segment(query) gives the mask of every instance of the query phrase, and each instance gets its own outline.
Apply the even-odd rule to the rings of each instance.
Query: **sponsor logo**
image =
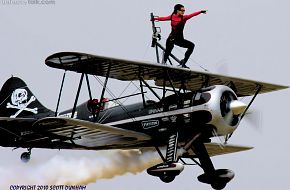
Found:
[[[163,112],[163,108],[158,108],[156,109],[152,109],[148,111],[148,114],[153,114]]]
[[[147,121],[143,121],[141,122],[143,129],[148,129],[159,126],[159,120],[149,120]]]
[[[59,115],[59,116],[69,118],[71,118],[72,114],[73,113],[67,113],[63,114]],[[76,119],[78,115],[78,113],[76,110],[73,118]]]
[[[169,108],[169,110],[173,110],[177,109],[177,105],[175,103],[174,105],[170,105]]]

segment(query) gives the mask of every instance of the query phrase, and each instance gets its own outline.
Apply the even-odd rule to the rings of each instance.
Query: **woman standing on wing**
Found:
[[[166,17],[155,17],[154,20],[163,21],[165,21],[170,20],[171,22],[172,31],[167,39],[166,44],[166,48],[163,59],[163,63],[167,63],[166,62],[175,44],[176,45],[177,45],[184,48],[187,48],[184,59],[183,58],[180,62],[181,67],[189,68],[185,65],[193,51],[195,44],[185,39],[184,40],[183,32],[186,21],[193,17],[198,15],[202,13],[205,14],[208,12],[206,10],[202,10],[197,12],[192,13],[188,15],[184,15],[185,10],[184,6],[180,4],[176,4],[174,7],[174,10],[172,14]]]

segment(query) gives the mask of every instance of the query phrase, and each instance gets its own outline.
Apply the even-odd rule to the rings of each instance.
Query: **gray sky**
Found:
[[[193,69],[200,70],[198,64],[213,72],[220,72],[227,64],[228,75],[256,80],[286,85],[290,84],[289,76],[290,12],[290,3],[285,0],[276,1],[264,0],[251,1],[247,0],[192,1],[152,0],[142,1],[124,0],[120,1],[66,0],[56,0],[55,5],[9,5],[0,0],[0,21],[1,25],[0,42],[1,58],[0,83],[2,84],[12,75],[22,78],[40,101],[50,109],[55,109],[62,72],[48,67],[44,63],[45,58],[50,54],[60,51],[77,51],[121,58],[148,61],[155,61],[154,49],[150,48],[151,38],[151,24],[149,20],[149,14],[153,11],[156,15],[167,16],[172,12],[174,4],[181,3],[185,5],[186,14],[203,9],[208,10],[208,14],[195,17],[187,22],[185,30],[185,38],[196,43],[196,48],[187,65]],[[251,151],[212,158],[216,168],[230,168],[237,174],[234,180],[228,184],[227,189],[287,189],[289,177],[290,144],[289,140],[288,111],[290,91],[285,90],[259,96],[252,106],[260,111],[262,115],[260,122],[261,127],[257,130],[245,119],[231,139],[230,143],[252,146],[256,147]],[[88,189],[122,189],[127,190],[140,189],[171,189],[184,188],[206,190],[210,186],[199,183],[196,178],[202,171],[197,167],[186,167],[184,172],[173,182],[166,185],[156,178],[149,176],[145,172],[134,175],[130,174],[108,180],[100,180],[95,183],[88,185]],[[32,156],[35,161],[47,160],[57,154],[61,154],[70,157],[94,156],[95,152],[85,151],[69,151],[33,150]],[[2,161],[1,165],[12,170],[20,162],[19,157],[24,150],[11,151],[11,148],[0,148]],[[78,75],[70,74],[65,91],[66,100],[62,103],[62,108],[73,106],[74,90],[79,79]],[[163,45],[170,30],[170,22],[161,22],[157,24],[162,27],[162,41]],[[176,55],[182,58],[184,50],[177,47]],[[114,81],[110,86],[118,92]],[[83,95],[82,100],[88,98]]]

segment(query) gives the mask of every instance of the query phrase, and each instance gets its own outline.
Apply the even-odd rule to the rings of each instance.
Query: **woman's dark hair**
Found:
[[[177,14],[177,10],[179,10],[183,7],[185,7],[181,4],[176,4],[174,7],[174,9],[173,14]]]

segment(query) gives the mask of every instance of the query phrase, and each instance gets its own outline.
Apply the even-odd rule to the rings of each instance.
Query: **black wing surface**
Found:
[[[259,87],[261,87],[259,94],[284,89],[289,87],[251,80],[215,74],[191,70],[183,68],[178,68],[174,66],[154,63],[135,61],[87,54],[75,52],[61,52],[52,55],[47,58],[45,64],[51,67],[71,71],[101,76],[105,77],[109,69],[109,77],[112,78],[124,81],[129,81],[138,80],[141,78],[144,80],[154,80],[157,86],[164,86],[171,87],[169,80],[164,81],[165,78],[170,79],[172,84],[175,88],[179,88],[185,84],[186,89],[194,91],[198,90],[206,84],[207,86],[218,85],[225,85],[234,87],[236,92],[239,97],[244,96],[249,96],[254,95]]]
[[[63,137],[68,138],[72,137],[74,143],[81,146],[94,148],[95,147],[100,147],[112,145],[112,146],[117,145],[126,145],[135,144],[146,141],[152,139],[148,135],[128,130],[118,128],[103,124],[86,121],[77,119],[69,118],[63,118],[49,117],[47,118],[41,119],[34,123],[33,127],[39,130],[43,131]]]
[[[14,118],[0,117],[0,131],[2,131],[0,141],[1,146],[31,148],[40,148],[63,149],[90,149],[94,150],[105,149],[120,148],[118,149],[137,147],[142,144],[147,144],[151,137],[145,134],[123,129],[117,128],[107,125],[92,122],[69,118],[55,117],[47,117],[42,119],[26,118]]]

